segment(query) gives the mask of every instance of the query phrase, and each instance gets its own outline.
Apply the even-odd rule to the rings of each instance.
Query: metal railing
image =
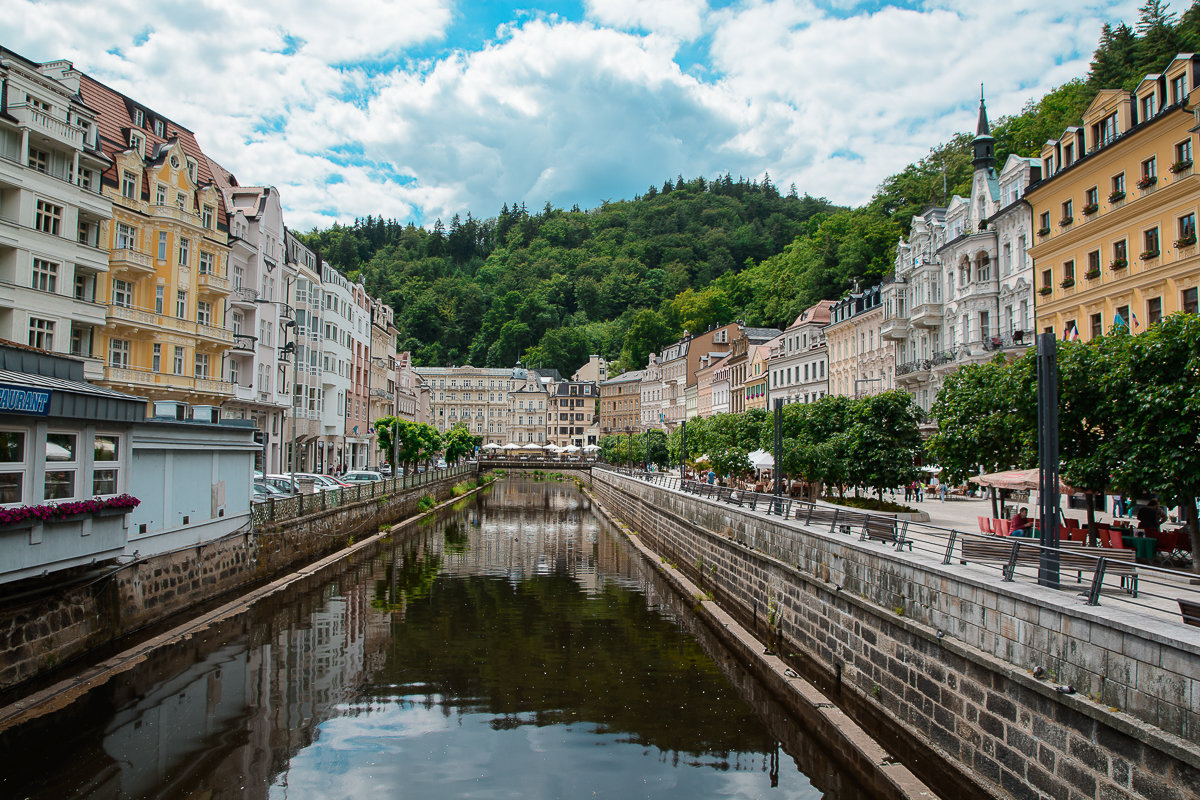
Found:
[[[1088,546],[1080,542],[1061,540],[1058,548],[1044,546],[1036,539],[1018,536],[1002,536],[941,527],[927,523],[898,519],[895,515],[847,509],[829,504],[681,479],[677,474],[600,466],[605,470],[685,493],[710,502],[736,506],[744,510],[868,543],[876,543],[904,552],[931,556],[945,566],[972,566],[998,570],[1002,582],[1039,583],[1040,573],[1047,569],[1057,572],[1061,590],[1074,590],[1086,605],[1119,604],[1126,609],[1200,627],[1200,586],[1191,585],[1195,573],[1137,561],[1134,550]],[[1186,562],[1187,552],[1172,552],[1168,557]]]
[[[311,494],[299,494],[284,498],[271,498],[251,505],[251,515],[254,524],[286,521],[360,502],[385,498],[397,493],[468,474],[474,469],[471,464],[460,464],[443,469],[431,469],[395,478],[357,484],[353,486],[324,491],[319,490]]]

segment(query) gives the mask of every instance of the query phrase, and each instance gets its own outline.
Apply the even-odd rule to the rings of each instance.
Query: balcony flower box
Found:
[[[1137,182],[1137,188],[1144,190],[1154,186],[1157,182],[1157,176],[1146,176]]]
[[[1160,255],[1160,251],[1156,249],[1152,250],[1148,250],[1141,253],[1140,257],[1142,261],[1150,260],[1156,258]]]
[[[1085,274],[1086,279],[1095,279],[1100,277],[1101,272],[1099,268],[1088,270]]]
[[[1060,221],[1060,226],[1067,226],[1073,223],[1073,216],[1064,216]]]
[[[0,528],[18,526],[27,521],[39,522],[64,522],[81,519],[88,514],[106,515],[111,514],[125,514],[137,507],[141,503],[138,499],[126,494],[104,499],[99,498],[83,501],[74,501],[62,503],[34,505],[0,509]]]
[[[1186,159],[1175,162],[1170,168],[1170,171],[1174,174],[1180,173],[1192,167],[1193,163],[1192,159]]]
[[[1051,286],[1044,286],[1039,289],[1039,294],[1043,295],[1043,296],[1051,294],[1053,290]]]
[[[1114,191],[1109,195],[1108,199],[1110,203],[1113,203],[1121,201],[1125,199],[1126,195],[1125,191]]]
[[[1098,211],[1099,207],[1098,203],[1091,203],[1083,206],[1081,210],[1084,215],[1090,215],[1095,213]]]
[[[1120,270],[1126,268],[1128,265],[1127,259],[1120,258],[1122,259],[1115,259],[1110,265],[1110,269],[1114,271]]]
[[[1065,288],[1064,289],[1073,287],[1075,284],[1075,280],[1073,277],[1069,277],[1062,280],[1060,284],[1061,288]]]
[[[1044,237],[1049,235],[1050,231],[1050,227],[1041,227],[1037,232],[1038,237]]]
[[[1194,234],[1180,238],[1174,242],[1176,248],[1188,247],[1196,244],[1197,238],[1195,234]]]

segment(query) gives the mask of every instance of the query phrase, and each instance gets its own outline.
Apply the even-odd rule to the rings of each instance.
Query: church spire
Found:
[[[994,139],[990,134],[983,91],[983,86],[981,82],[981,94],[976,136],[972,144],[974,157],[973,164],[976,170],[983,169],[991,169],[994,165]]]

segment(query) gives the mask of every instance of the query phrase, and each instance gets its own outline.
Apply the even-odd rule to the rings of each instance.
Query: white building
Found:
[[[824,330],[829,323],[833,301],[824,300],[803,311],[772,347],[772,352],[767,364],[770,376],[770,399],[781,398],[785,404],[814,402],[828,394],[828,351]]]
[[[652,352],[649,355],[647,367],[642,372],[639,403],[641,424],[643,430],[658,430],[665,429],[664,396],[664,386],[662,378],[662,372],[657,353]]]
[[[86,378],[95,380],[103,376],[103,363],[93,345],[94,332],[104,328],[106,307],[96,301],[98,277],[109,270],[109,255],[100,239],[101,225],[112,218],[111,202],[100,194],[100,174],[110,161],[100,151],[95,112],[83,104],[75,91],[44,73],[76,74],[67,61],[39,65],[0,47],[0,80],[4,87],[0,121],[0,337],[57,353],[76,355],[84,360]]]
[[[280,342],[276,379],[292,398],[292,412],[285,422],[286,454],[291,452],[291,442],[295,441],[297,454],[295,466],[296,471],[312,471],[318,469],[319,456],[323,457],[325,450],[318,445],[323,434],[322,417],[324,402],[322,371],[324,348],[321,326],[322,304],[321,263],[316,254],[304,245],[289,230],[286,235],[286,259],[288,268],[296,270],[296,276],[288,290],[287,303],[294,315],[295,327],[288,327],[287,340]],[[290,458],[284,457],[284,467],[291,468]]]
[[[320,379],[323,401],[321,409],[321,433],[317,445],[317,471],[328,472],[345,463],[344,456],[346,428],[347,399],[350,392],[355,346],[364,340],[358,327],[360,310],[356,305],[351,282],[330,265],[323,264],[321,272],[321,310],[319,333],[323,349],[320,362]],[[365,342],[369,350],[369,330]]]

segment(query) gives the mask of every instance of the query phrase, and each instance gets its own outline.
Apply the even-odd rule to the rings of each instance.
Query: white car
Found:
[[[381,481],[385,478],[379,471],[361,470],[357,470],[348,472],[340,476],[340,480],[346,483],[367,483]]]

